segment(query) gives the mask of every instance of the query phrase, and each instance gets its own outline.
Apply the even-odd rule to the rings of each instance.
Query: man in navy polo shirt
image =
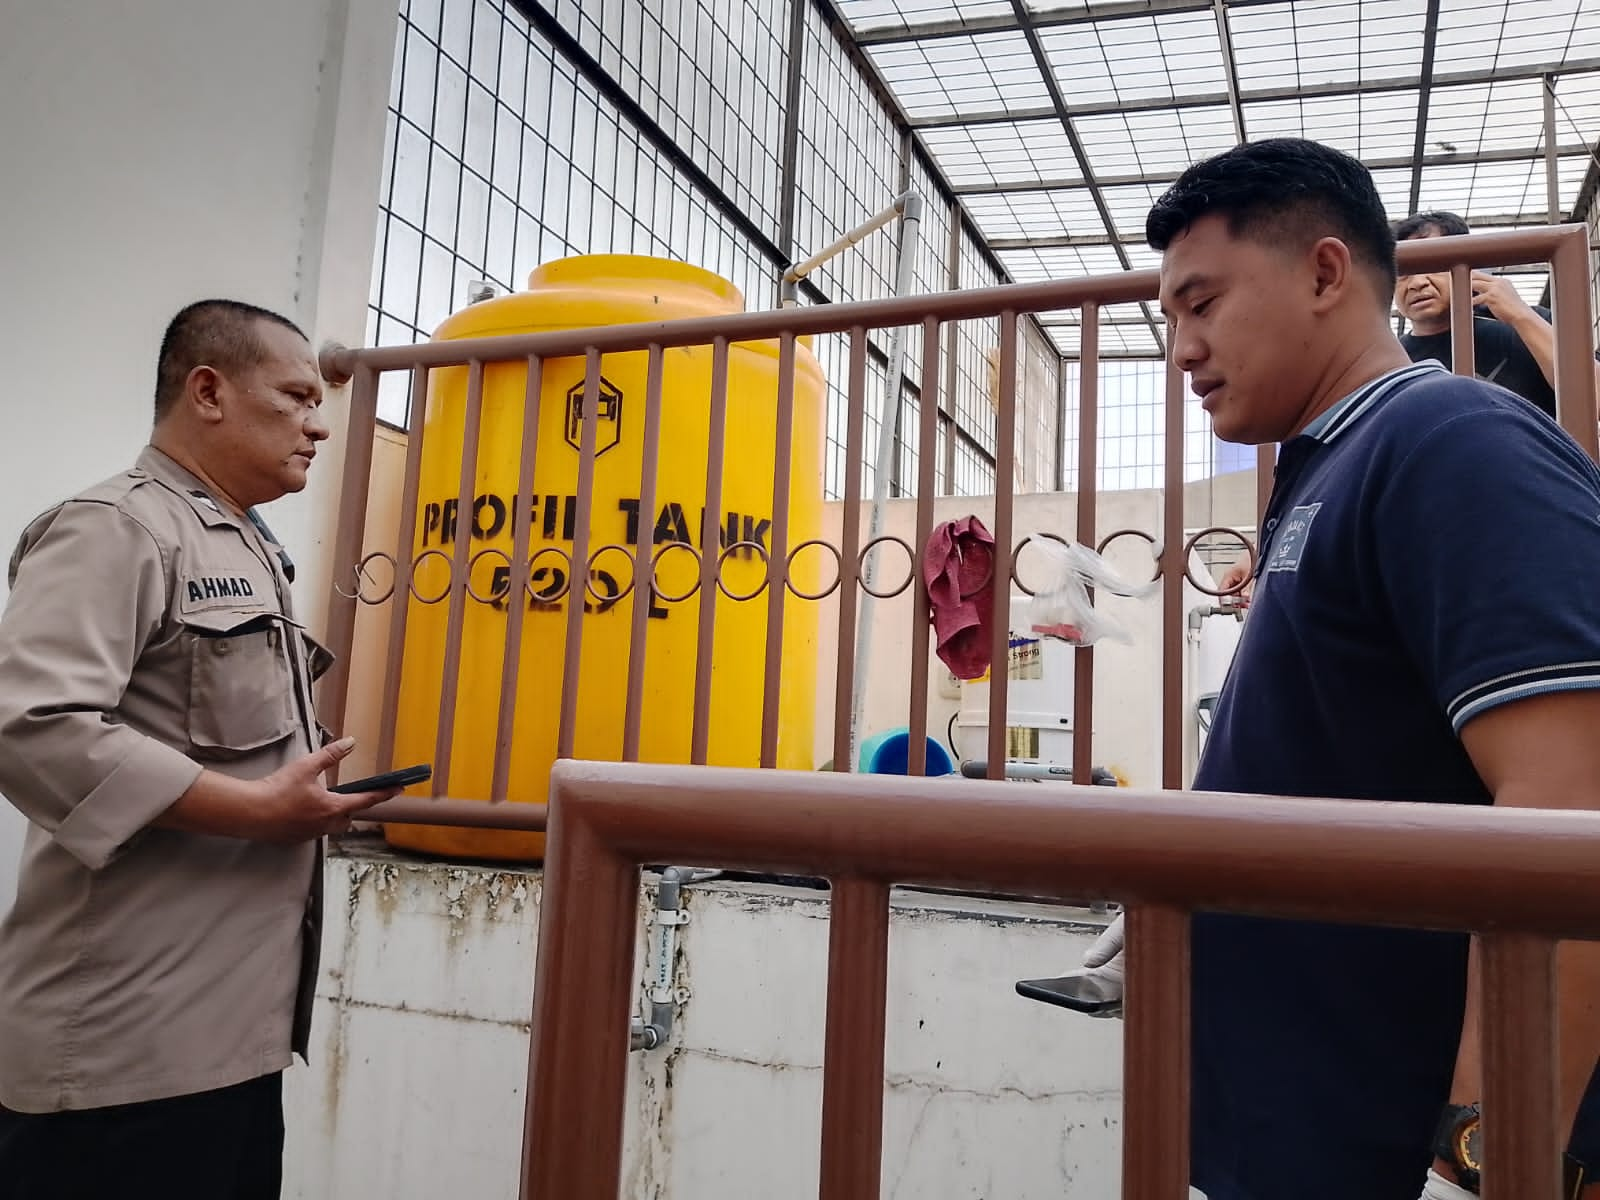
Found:
[[[1149,212],[1146,238],[1162,255],[1160,305],[1172,322],[1172,353],[1224,441],[1282,445],[1264,528],[1252,610],[1215,713],[1194,787],[1205,791],[1600,809],[1600,471],[1549,418],[1505,390],[1409,359],[1387,323],[1395,282],[1394,237],[1368,171],[1352,158],[1309,141],[1278,139],[1247,144],[1191,167]],[[1461,935],[1198,914],[1193,927],[1193,1183],[1212,1200],[1407,1200],[1469,1196],[1477,1181],[1450,1134],[1471,1125],[1483,1082],[1468,1003],[1469,939]],[[1593,1015],[1562,1030],[1569,1113],[1600,1047]],[[1592,945],[1562,946],[1563,990],[1598,962]]]

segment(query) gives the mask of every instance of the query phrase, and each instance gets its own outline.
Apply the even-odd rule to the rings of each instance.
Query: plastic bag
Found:
[[[1038,588],[1029,605],[1029,620],[1034,633],[1063,640],[1077,646],[1089,646],[1104,638],[1129,644],[1133,639],[1117,621],[1096,611],[1086,589],[1092,586],[1122,597],[1141,598],[1150,595],[1159,587],[1159,580],[1134,585],[1116,574],[1099,554],[1085,546],[1035,534],[1030,543],[1039,549],[1047,564],[1043,585]]]

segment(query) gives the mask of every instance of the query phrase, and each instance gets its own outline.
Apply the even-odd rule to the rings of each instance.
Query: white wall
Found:
[[[6,153],[6,185],[0,192],[0,326],[7,356],[6,436],[0,447],[0,548],[4,559],[33,514],[129,464],[148,436],[156,354],[164,324],[184,303],[210,296],[236,297],[284,312],[313,335],[358,344],[363,335],[396,16],[391,0],[299,0],[271,5],[246,0],[144,0],[137,4],[8,3],[0,39],[0,142]],[[322,624],[339,453],[321,455],[308,493],[273,505],[267,517],[297,559],[299,607],[315,626]],[[0,806],[0,906],[10,902],[22,821],[9,806]],[[334,392],[326,403],[336,429],[343,424],[345,396]]]
[[[287,1083],[286,1200],[381,1200],[432,1196],[511,1200],[517,1193],[541,879],[536,872],[424,863],[361,852],[327,862],[328,897],[349,919],[329,921],[319,987],[312,1064],[291,1070]],[[1016,979],[1052,975],[1076,965],[1102,919],[1077,909],[895,891],[890,916],[883,1195],[1021,1200],[1105,1200],[1119,1194],[1122,1025],[1022,999],[1013,992]],[[628,1200],[802,1200],[817,1194],[828,907],[825,892],[718,880],[684,889],[691,920],[682,930],[674,982],[687,994],[665,1048],[631,1055],[622,1194]],[[654,899],[647,876],[640,912]]]

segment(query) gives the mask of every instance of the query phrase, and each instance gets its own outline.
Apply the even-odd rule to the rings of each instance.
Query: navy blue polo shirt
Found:
[[[1600,687],[1600,471],[1548,416],[1496,386],[1451,375],[1431,361],[1390,372],[1357,391],[1281,447],[1251,610],[1217,708],[1194,786],[1211,791],[1478,804],[1492,802],[1458,738],[1464,724],[1497,705],[1554,690]],[[1193,1179],[1211,1200],[1416,1200],[1429,1164],[1433,1130],[1449,1090],[1461,1030],[1468,938],[1458,935],[1201,914],[1193,936]]]

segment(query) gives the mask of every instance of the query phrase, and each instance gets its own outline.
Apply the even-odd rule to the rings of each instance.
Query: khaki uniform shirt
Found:
[[[294,1051],[305,1054],[321,918],[321,848],[318,842],[284,846],[148,827],[207,768],[241,778],[260,778],[321,745],[309,686],[331,659],[293,620],[278,547],[211,498],[200,482],[159,451],[147,447],[135,467],[39,517],[24,533],[11,564],[12,590],[0,628],[0,792],[29,818],[16,904],[0,926],[0,1104],[19,1112],[45,1112],[144,1101],[228,1086],[286,1068]]]

